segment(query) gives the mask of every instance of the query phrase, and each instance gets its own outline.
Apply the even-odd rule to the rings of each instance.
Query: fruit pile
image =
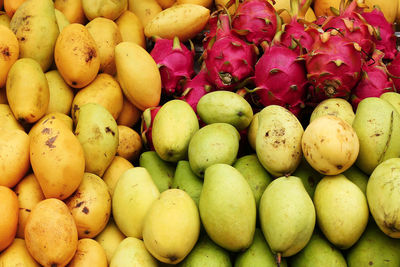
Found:
[[[113,266],[234,266],[400,266],[400,93],[400,54],[397,50],[394,30],[399,1],[345,0],[242,0],[0,0],[0,266]]]

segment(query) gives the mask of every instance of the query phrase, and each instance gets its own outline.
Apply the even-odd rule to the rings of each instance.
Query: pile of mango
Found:
[[[388,93],[361,101],[356,111],[343,99],[328,99],[318,105],[307,120],[301,122],[285,108],[271,105],[256,113],[241,94],[227,91],[210,92],[200,99],[196,113],[183,99],[163,99],[159,68],[149,53],[152,35],[172,39],[176,36],[183,42],[201,37],[213,10],[226,4],[226,0],[41,0],[0,0],[0,267],[29,266],[110,266],[114,267],[147,266],[343,266],[400,266],[400,93]],[[152,123],[153,150],[145,147],[142,112],[157,106],[161,107]],[[339,1],[315,0],[314,7],[318,16],[328,12],[327,5],[339,6]],[[395,19],[397,10],[381,1],[382,10],[392,23]],[[276,9],[289,9],[289,1],[276,1]],[[315,20],[314,11],[310,8],[305,19]],[[232,1],[231,12],[237,4]]]

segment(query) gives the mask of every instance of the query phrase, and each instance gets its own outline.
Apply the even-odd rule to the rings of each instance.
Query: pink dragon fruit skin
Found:
[[[186,83],[183,94],[181,97],[181,99],[185,100],[193,109],[197,114],[197,105],[201,97],[208,93],[208,92],[212,90],[212,86],[210,82],[209,82],[207,78],[208,78],[207,72],[205,70],[201,70],[195,77]]]
[[[375,8],[370,12],[365,12],[361,14],[369,24],[375,28],[376,35],[374,35],[373,40],[376,46],[376,49],[381,50],[385,54],[384,58],[392,60],[397,52],[396,45],[396,40],[395,33],[393,27],[385,18],[383,13],[379,9]]]
[[[160,110],[161,106],[156,106],[158,107],[152,107],[148,108],[142,113],[141,132],[141,137],[143,142],[147,149],[153,150],[154,151],[155,150],[153,145],[152,138],[152,127],[154,120],[155,117],[159,110]]]
[[[282,106],[291,111],[294,115],[298,116],[304,103],[306,92],[306,88],[307,82],[306,73],[303,61],[298,59],[298,54],[287,47],[274,45],[270,47],[266,47],[264,53],[255,66],[255,83],[257,87],[255,91],[259,97],[259,101],[263,106],[273,105],[273,104]]]
[[[205,36],[203,40],[203,47],[205,51],[209,46],[209,42],[218,35],[219,39],[226,35],[231,35],[230,17],[227,13],[222,13],[222,10],[217,10],[211,14],[210,18],[207,25],[208,31],[205,32]]]
[[[363,64],[362,69],[362,77],[360,81],[354,89],[351,98],[351,102],[355,111],[360,101],[368,97],[380,97],[383,93],[396,91],[393,82],[389,76],[388,76],[386,68],[382,61],[384,54],[376,49],[372,57],[375,61],[375,63],[371,65]]]
[[[387,67],[388,72],[395,77],[392,77],[395,87],[399,92],[400,90],[400,52],[398,52],[395,56],[393,61],[388,64]]]
[[[293,18],[289,24],[284,25],[284,31],[280,37],[280,42],[285,46],[295,51],[299,55],[305,52],[310,51],[312,46],[314,43],[314,35],[317,35],[317,29],[312,27],[305,28],[304,24],[298,22],[296,18]],[[304,49],[300,51],[300,45]],[[313,30],[314,34],[310,34]]]
[[[332,97],[339,97],[348,99],[354,86],[356,85],[360,78],[362,60],[359,45],[346,39],[336,31],[329,31],[321,34],[316,40],[311,51],[305,55],[307,73],[307,77],[312,86],[310,88],[311,103],[318,103],[325,99]]]
[[[156,62],[160,72],[162,83],[163,92],[167,95],[171,95],[175,93],[181,94],[183,89],[182,82],[192,77],[194,73],[194,49],[190,50],[175,37],[174,40],[164,39],[157,39],[155,45],[150,54]]]
[[[239,34],[244,36],[248,42],[258,45],[262,42],[265,41],[271,42],[276,33],[278,28],[280,28],[279,22],[280,22],[277,18],[278,16],[274,8],[270,3],[265,0],[245,0],[244,2],[240,3],[232,19],[232,26],[233,30]]]

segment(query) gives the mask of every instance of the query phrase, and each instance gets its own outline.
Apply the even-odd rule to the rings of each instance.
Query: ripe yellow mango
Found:
[[[117,19],[127,8],[128,4],[128,0],[117,0],[119,1],[111,0],[81,0],[83,9],[86,16],[90,21],[98,17],[103,17],[108,19],[113,20]]]
[[[54,54],[54,59],[58,70],[69,86],[76,88],[81,88],[87,85],[95,79],[100,67],[100,59],[97,46],[93,38],[85,26],[76,23],[72,23],[64,28],[60,34],[56,42]]]
[[[122,37],[122,41],[127,41],[135,43],[139,45],[144,48],[146,48],[146,44],[143,25],[141,21],[138,16],[134,13],[128,10],[127,10],[115,21],[117,24],[120,31]]]
[[[4,0],[4,9],[9,17],[12,18],[15,12],[22,3],[26,1],[27,0]]]
[[[50,198],[39,202],[33,209],[28,219],[25,230],[25,241],[29,252],[35,260],[45,267],[58,266],[65,266],[73,257],[77,248],[78,240],[78,236],[76,226],[73,218],[64,202],[58,199]]]
[[[96,241],[92,239],[88,238],[84,238],[79,240],[76,252],[72,260],[69,262],[68,267],[84,267],[89,266],[104,267],[108,267],[107,259],[104,248]]]
[[[176,3],[179,4],[185,4],[189,3],[190,4],[194,4],[203,6],[207,8],[211,8],[211,6],[213,2],[213,0],[177,0]]]
[[[13,242],[17,230],[18,216],[18,208],[19,210],[18,200],[16,194],[10,189],[4,186],[0,186],[0,209],[2,212],[2,216],[0,216],[0,252],[9,246]]]
[[[63,123],[72,131],[73,123],[72,119],[68,116],[62,113],[58,113],[56,112],[54,113],[50,113],[44,116],[37,122],[36,122],[30,130],[28,135],[30,136],[30,137],[35,135],[35,133],[44,129],[41,129],[40,125],[44,122],[49,119],[56,119],[62,122]]]
[[[49,113],[58,112],[68,115],[70,111],[72,102],[74,95],[72,88],[67,85],[60,74],[57,70],[51,70],[53,71],[46,72],[45,75],[48,83],[50,96],[48,108],[46,113],[49,114]]]
[[[122,110],[118,118],[117,119],[117,124],[120,125],[124,125],[128,127],[133,127],[139,120],[141,116],[141,111],[136,107],[128,100],[124,97]]]
[[[130,161],[135,161],[138,159],[142,149],[142,143],[141,136],[133,129],[126,126],[120,125],[118,125],[119,139],[119,143],[117,151],[117,155],[121,156]]]
[[[118,228],[115,224],[112,218],[110,218],[108,223],[104,230],[98,235],[97,235],[95,239],[104,249],[106,254],[108,264],[109,263],[110,263],[112,257],[119,244],[123,241],[125,237],[124,235]]]
[[[78,187],[82,180],[84,174],[85,164],[85,160],[83,150],[79,141],[64,122],[52,116],[38,125],[34,134],[30,136],[30,155],[31,165],[46,198],[54,198],[65,199],[71,195]]]
[[[40,267],[40,266],[33,258],[29,253],[26,246],[25,241],[24,239],[19,238],[15,238],[12,244],[4,251],[0,254],[0,266],[5,267],[17,266],[32,267]]]
[[[115,59],[117,70],[118,80],[125,95],[129,101],[142,111],[149,107],[157,106],[159,103],[161,95],[161,77],[156,63],[149,53],[139,45],[129,42],[121,42],[115,48]]]
[[[10,18],[5,11],[0,11],[0,25],[7,26],[5,27],[10,28]]]
[[[15,118],[8,104],[0,104],[0,128],[13,129],[18,129],[24,131],[24,129],[18,122]]]
[[[19,54],[19,48],[18,41],[16,37],[12,31],[4,25],[0,25],[0,82],[0,88],[6,84],[7,75],[11,67],[15,62],[18,58]]]
[[[138,16],[138,17],[142,23],[143,27],[145,27],[156,15],[162,11],[161,7],[156,0],[128,0],[128,9]]]
[[[102,177],[105,183],[107,184],[110,195],[113,196],[114,191],[116,183],[117,183],[121,175],[127,170],[134,167],[129,161],[124,158],[116,155],[110,165],[105,172]]]
[[[132,237],[127,237],[120,243],[115,252],[110,262],[110,267],[131,266],[151,267],[155,267],[159,266],[158,262],[151,255],[146,249],[144,244],[142,240]]]
[[[85,24],[85,23],[87,19],[84,13],[82,5],[82,0],[55,0],[54,3],[55,8],[59,10],[63,13],[70,23],[76,23]]]

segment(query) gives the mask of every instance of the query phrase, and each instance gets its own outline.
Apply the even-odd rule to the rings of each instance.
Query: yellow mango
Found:
[[[177,0],[176,3],[179,4],[194,4],[203,6],[210,9],[212,4],[213,4],[213,0]]]
[[[58,199],[50,198],[39,202],[33,209],[26,224],[25,233],[25,241],[29,252],[36,261],[45,267],[64,266],[72,259],[76,251],[78,242],[78,236],[76,226],[73,218],[64,202]]]
[[[119,244],[120,244],[123,239],[124,241],[125,236],[118,228],[115,224],[112,218],[110,218],[109,222],[105,228],[100,234],[96,236],[95,240],[104,248],[106,255],[108,264],[109,263],[110,263],[112,257]]]
[[[5,27],[10,28],[10,18],[5,11],[1,11],[0,9],[0,25],[7,26]]]
[[[94,237],[103,230],[107,223],[111,212],[111,198],[106,184],[99,176],[89,173],[85,173],[82,181],[78,188],[71,197],[66,200],[66,204],[70,210],[72,215],[74,218],[78,231],[78,238],[92,238]]]
[[[82,0],[55,0],[54,3],[55,8],[59,10],[63,13],[70,23],[76,23],[85,24],[87,19],[84,13],[82,5]]]
[[[117,183],[121,175],[127,170],[134,167],[129,161],[124,158],[119,156],[115,156],[109,167],[107,169],[102,177],[105,183],[107,184],[110,195],[113,196],[114,191],[116,183]]]
[[[41,118],[38,122],[36,122],[30,130],[28,134],[31,137],[35,135],[39,130],[43,130],[40,126],[43,122],[49,119],[56,119],[62,122],[63,123],[72,131],[73,126],[73,122],[71,118],[68,116],[62,113],[58,113],[57,112],[53,113],[50,113]]]
[[[176,0],[157,0],[157,1],[163,10],[164,9],[168,8],[172,6],[176,3]]]
[[[13,242],[4,252],[0,254],[0,266],[5,267],[23,266],[24,267],[40,267],[40,266],[33,258],[29,253],[26,246],[25,241],[24,239],[19,238],[15,238]]]
[[[17,196],[12,190],[4,186],[0,186],[0,210],[2,211],[2,215],[0,217],[0,252],[9,246],[14,240],[17,228],[18,220],[18,209],[19,209]]]
[[[142,23],[143,27],[145,27],[156,15],[162,11],[161,7],[156,0],[128,0],[128,9],[138,16],[138,17]]]
[[[74,121],[76,121],[78,116],[79,110],[82,105],[89,103],[96,103],[101,105],[105,108],[110,112],[114,119],[118,118],[123,106],[123,94],[119,84],[111,75],[104,73],[98,75],[94,81],[87,86],[81,89],[75,96],[72,103],[71,108],[71,115]]]
[[[158,36],[162,38],[172,39],[176,36],[183,42],[192,38],[202,31],[207,23],[210,16],[210,10],[202,6],[193,4],[179,4],[181,5],[176,5],[164,10],[158,14],[145,26],[144,31],[146,37]]]
[[[286,10],[279,14],[281,18],[282,18],[284,23],[290,23],[291,19],[291,16],[289,12],[291,9],[290,0],[274,0],[276,1],[269,0],[269,1],[277,11],[280,10]],[[310,7],[304,16],[305,20],[310,22],[315,21],[316,18],[314,12],[311,7]]]
[[[136,131],[131,128],[122,125],[118,125],[119,139],[119,143],[117,151],[117,155],[121,156],[126,159],[130,161],[136,161],[138,158],[142,149],[142,141],[141,137]]]
[[[64,14],[65,13],[63,13],[57,9],[55,9],[55,14],[58,27],[59,28],[59,32],[61,32],[64,27],[70,24],[70,23]]]
[[[31,173],[23,178],[16,186],[14,190],[17,195],[19,205],[18,228],[16,236],[20,238],[24,238],[24,232],[27,219],[35,205],[45,198],[43,193],[37,180],[34,174]]]
[[[157,106],[159,103],[161,95],[161,77],[156,63],[149,53],[139,45],[129,42],[122,42],[115,47],[115,58],[117,70],[118,80],[125,95],[129,101],[142,111],[149,107]]]
[[[8,129],[4,128],[0,130],[0,185],[5,186],[10,188],[16,185],[25,175],[29,168],[29,137],[24,131],[16,129]]]
[[[143,25],[141,21],[137,15],[132,12],[128,10],[127,10],[115,21],[118,26],[119,29],[122,37],[122,41],[127,41],[135,43],[143,47],[144,48],[146,48],[146,42],[144,34],[144,30]]]
[[[76,23],[72,23],[64,28],[58,38],[55,46],[54,57],[57,68],[61,75],[70,87],[81,88],[87,85],[95,79],[100,67],[100,59],[98,50],[95,41],[85,26]]]
[[[110,262],[110,267],[130,266],[151,267],[155,267],[160,266],[156,260],[147,250],[142,240],[132,237],[127,237],[120,243],[115,252]]]
[[[393,1],[381,0],[365,0],[365,4],[369,7],[366,10],[367,12],[371,11],[375,7],[373,6],[378,6],[379,8],[385,16],[386,20],[390,23],[394,23],[396,19],[399,2],[394,0]]]
[[[222,9],[222,7],[226,5],[230,0],[214,0],[215,5],[217,8],[218,9]],[[231,15],[234,14],[236,7],[235,3],[233,3],[228,9],[228,10]]]
[[[112,75],[114,75],[116,71],[115,62],[115,47],[118,43],[122,42],[122,37],[118,27],[116,23],[111,20],[106,18],[98,17],[89,22],[86,27],[93,38],[94,39],[99,52],[100,62],[100,71]]]
[[[315,0],[314,3],[314,8],[315,14],[317,17],[320,16],[332,16],[335,14],[331,11],[331,7],[333,7],[337,9],[339,9],[340,1],[342,0]]]
[[[4,0],[4,9],[7,13],[10,18],[12,18],[14,14],[18,8],[22,3],[26,1],[27,0]]]
[[[0,25],[0,82],[0,88],[6,85],[7,75],[12,65],[17,61],[19,54],[19,48],[18,41],[16,37],[12,31],[4,25]]]
[[[117,120],[117,124],[120,125],[124,125],[128,127],[133,127],[139,120],[141,115],[141,111],[136,107],[125,97],[124,97],[122,110]]]
[[[76,252],[73,258],[67,266],[70,267],[85,267],[89,266],[104,267],[108,266],[106,254],[104,249],[97,241],[88,238],[84,238],[79,240]]]
[[[7,104],[0,104],[0,128],[13,129],[18,129],[24,131],[24,129],[18,122],[15,118],[10,108]]]
[[[34,134],[30,136],[30,158],[33,171],[38,180],[41,187],[46,198],[58,198],[62,200],[67,198],[77,189],[83,178],[85,166],[85,160],[83,150],[79,141],[65,123],[52,117],[38,125]]]
[[[11,110],[18,121],[28,123],[32,123],[38,121],[41,117],[45,115],[48,108],[50,94],[46,78],[39,64],[34,59],[28,58],[23,58],[16,61],[11,68],[9,72],[6,85],[7,97]]]
[[[128,5],[128,0],[117,0],[119,1],[111,0],[82,0],[82,6],[85,14],[88,19],[92,20],[98,17],[102,17],[107,18],[111,20],[115,20],[127,9]]]
[[[72,102],[74,95],[72,88],[67,85],[60,74],[57,70],[51,70],[53,71],[46,72],[45,75],[48,83],[50,96],[48,108],[46,113],[49,114],[49,113],[58,112],[68,115],[70,111]]]

